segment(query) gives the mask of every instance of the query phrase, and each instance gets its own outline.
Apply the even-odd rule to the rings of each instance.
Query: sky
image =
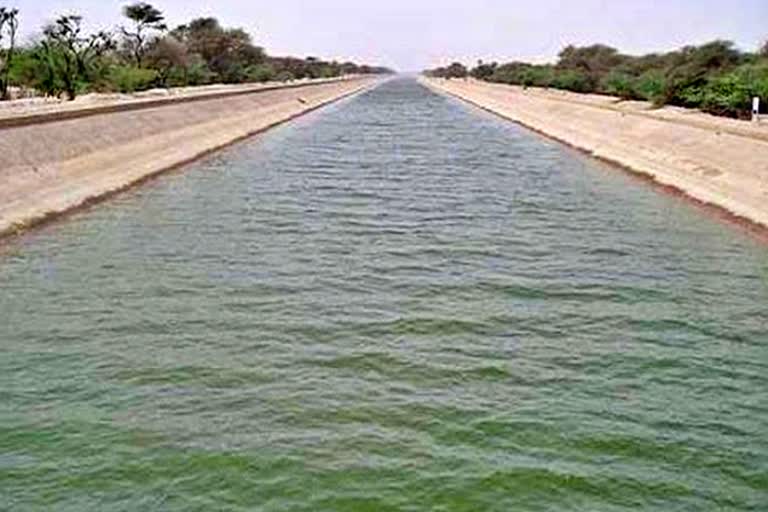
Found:
[[[526,60],[536,62],[552,62],[561,48],[568,44],[604,43],[631,54],[668,50],[688,44],[697,44],[719,38],[733,40],[742,49],[753,50],[768,37],[768,0],[536,0],[530,1],[500,0],[316,0],[219,0],[212,2],[193,0],[149,0],[165,12],[169,25],[174,26],[200,16],[215,16],[226,26],[242,27],[253,35],[255,43],[266,48],[271,55],[313,56],[385,65],[401,71],[417,71],[456,61],[473,64],[479,59],[490,61]],[[76,12],[84,16],[90,29],[111,28],[121,23],[120,10],[128,2],[117,0],[0,0],[1,4],[21,9],[23,37],[29,38],[40,32],[40,27],[59,14]]]

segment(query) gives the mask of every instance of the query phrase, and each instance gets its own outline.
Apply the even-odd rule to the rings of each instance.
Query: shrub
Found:
[[[446,73],[445,78],[466,78],[469,73],[467,69],[462,63],[454,62],[446,69]]]
[[[565,70],[563,71],[557,71],[554,76],[552,83],[553,87],[581,93],[593,92],[594,90],[589,77],[586,73],[574,70]]]
[[[498,64],[494,62],[489,64],[485,64],[481,59],[475,68],[471,70],[470,74],[473,78],[481,80],[487,80],[491,78],[495,72]]]
[[[281,82],[286,82],[291,81],[295,79],[295,76],[289,71],[285,71],[285,70],[280,72],[275,76],[275,80]]]
[[[216,74],[211,71],[199,56],[194,56],[187,67],[183,69],[183,73],[182,82],[184,86],[188,85],[192,86],[209,84],[216,78]]]
[[[267,82],[275,78],[275,72],[272,66],[267,64],[265,65],[250,66],[247,71],[248,80],[255,82]]]
[[[603,92],[614,95],[626,100],[632,99],[636,98],[634,79],[631,75],[620,71],[611,71],[601,80],[600,87],[601,92]]]
[[[109,70],[106,77],[107,87],[114,91],[124,93],[130,93],[148,89],[155,85],[158,78],[158,73],[154,70],[140,68],[130,65],[113,65]]]
[[[701,88],[696,98],[700,103],[702,110],[718,115],[724,115],[738,117],[747,117],[751,109],[751,102],[754,95],[768,100],[768,65],[745,65],[728,74],[711,80],[705,87]]]
[[[719,115],[738,115],[739,110],[745,110],[749,108],[751,97],[747,85],[735,74],[728,74],[728,75],[712,80],[706,87],[698,89],[693,97],[687,98],[692,102],[696,102],[700,104],[702,110]]]
[[[319,78],[332,78],[337,77],[339,73],[332,65],[321,66],[318,75]]]
[[[494,82],[527,86],[552,87],[578,92],[598,92],[611,94],[626,99],[645,99],[659,106],[669,104],[701,109],[718,114],[747,116],[750,110],[751,96],[761,96],[768,110],[768,43],[755,52],[742,52],[730,41],[716,40],[702,45],[683,47],[674,51],[636,56],[625,55],[608,46],[598,44],[584,47],[568,46],[561,51],[558,62],[554,66],[538,65],[517,61],[490,66],[481,63],[471,72],[475,77]]]
[[[23,85],[44,95],[57,97],[66,91],[66,85],[57,70],[62,66],[61,62],[62,56],[54,52],[46,52],[39,46],[21,51],[17,55],[10,70],[10,82]],[[77,85],[77,90],[82,90],[85,85],[81,81]]]
[[[551,66],[531,66],[521,71],[520,76],[521,83],[525,86],[544,87],[549,87],[553,84],[554,76],[554,72]]]
[[[640,98],[652,102],[658,106],[662,105],[664,100],[666,87],[666,80],[663,73],[657,70],[649,70],[634,80],[634,84],[633,88],[636,95]]]
[[[523,83],[522,74],[531,67],[531,65],[518,62],[513,62],[502,65],[496,68],[494,72],[489,79],[492,82],[520,85]]]

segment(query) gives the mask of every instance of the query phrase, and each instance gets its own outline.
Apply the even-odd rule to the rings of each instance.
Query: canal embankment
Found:
[[[40,222],[122,190],[161,172],[198,158],[202,155],[372,86],[379,78],[362,77],[268,86],[237,86],[184,91],[172,95],[119,98],[70,104],[45,104],[0,110],[0,235],[15,233]]]
[[[595,156],[641,174],[664,186],[672,188],[699,202],[718,207],[738,217],[768,228],[768,122],[761,124],[716,117],[696,111],[667,107],[655,110],[645,102],[621,102],[617,98],[487,83],[474,80],[453,80],[422,78],[424,84],[436,91],[453,96],[523,125]]]

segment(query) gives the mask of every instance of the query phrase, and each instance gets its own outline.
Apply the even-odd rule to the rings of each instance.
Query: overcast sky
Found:
[[[718,38],[734,40],[742,49],[753,49],[768,36],[768,0],[534,0],[530,1],[498,0],[380,0],[220,0],[213,2],[190,0],[159,0],[150,2],[165,12],[171,26],[199,16],[217,16],[225,26],[243,27],[253,34],[255,42],[274,55],[318,56],[325,58],[351,59],[390,66],[402,71],[414,71],[459,59],[469,64],[480,58],[500,61],[518,59],[540,62],[552,60],[563,45],[603,42],[630,54],[670,49],[691,43],[699,43]],[[29,37],[57,14],[78,12],[87,19],[89,27],[108,28],[120,23],[120,8],[128,2],[114,0],[0,0],[0,4],[18,7],[22,13],[23,33]]]

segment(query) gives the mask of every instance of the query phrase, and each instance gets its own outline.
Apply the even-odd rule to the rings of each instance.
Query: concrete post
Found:
[[[759,117],[760,117],[759,113],[760,105],[760,99],[759,97],[755,97],[753,98],[752,107],[752,121],[756,123],[759,122]]]

